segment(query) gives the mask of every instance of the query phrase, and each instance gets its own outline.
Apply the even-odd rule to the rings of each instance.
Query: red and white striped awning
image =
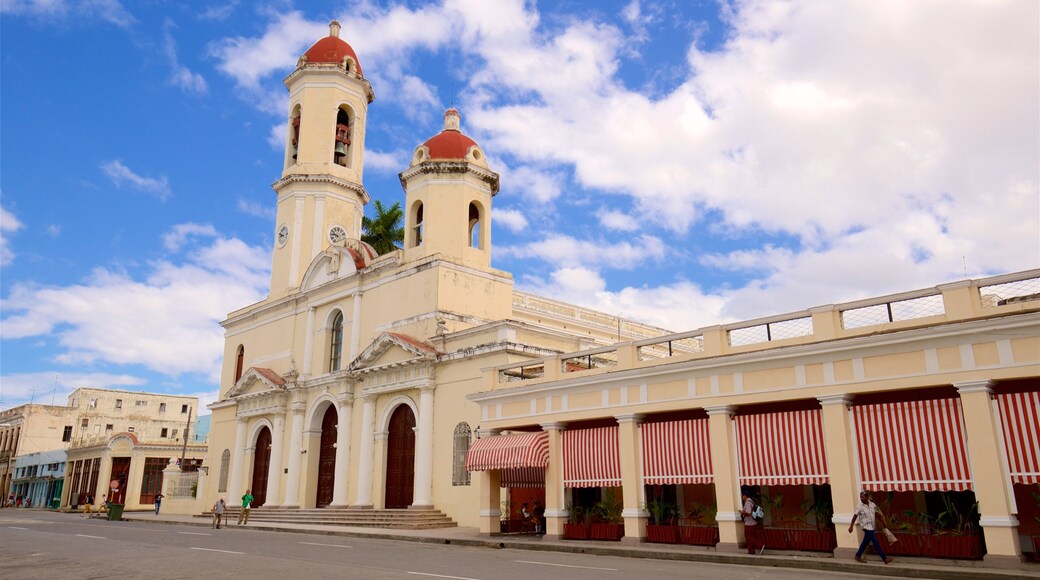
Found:
[[[873,491],[953,491],[970,490],[972,486],[964,435],[964,426],[960,400],[954,398],[853,406],[853,413],[862,488]]]
[[[738,415],[734,418],[737,436],[740,478],[740,485],[794,485],[827,484],[829,479],[825,455],[821,413],[819,409],[750,415]]]
[[[1040,391],[1017,393],[1003,393],[996,396],[1003,432],[1005,446],[1012,483],[1031,484],[1040,483]]]
[[[481,471],[536,467],[545,469],[549,462],[548,432],[536,432],[494,436],[477,439],[470,447],[466,455],[465,467],[467,471]]]
[[[650,485],[691,484],[708,484],[713,483],[708,425],[708,419],[689,419],[673,421],[646,423],[641,426],[644,483]]]
[[[568,430],[562,433],[562,443],[564,487],[570,488],[593,487],[614,487],[622,485],[618,439],[618,426]]]
[[[500,473],[500,487],[507,488],[539,488],[545,486],[545,467],[529,467],[523,468],[502,469]]]

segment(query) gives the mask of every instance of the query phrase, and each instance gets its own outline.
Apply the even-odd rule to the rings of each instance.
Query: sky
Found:
[[[481,144],[502,183],[492,209],[492,266],[512,273],[517,288],[678,331],[1040,267],[1040,3],[1030,0],[699,1],[695,0],[493,0],[288,2],[191,2],[95,0],[0,0],[0,410],[28,402],[63,404],[71,389],[92,386],[198,396],[205,405],[217,396],[225,314],[263,299],[268,288],[276,199],[270,185],[280,176],[288,99],[282,80],[337,18],[377,96],[368,113],[364,184],[372,198],[390,204],[405,199],[397,176],[415,147],[442,129],[442,112],[452,104],[461,111],[463,131]]]

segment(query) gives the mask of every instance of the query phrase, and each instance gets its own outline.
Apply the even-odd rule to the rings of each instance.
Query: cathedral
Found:
[[[206,507],[221,496],[232,506],[249,489],[260,512],[380,514],[400,518],[424,514],[489,534],[538,532],[559,538],[685,543],[735,551],[747,545],[742,494],[757,498],[766,508],[758,541],[771,549],[852,554],[860,539],[846,532],[860,491],[870,491],[883,508],[906,519],[892,553],[1012,562],[1040,548],[1040,508],[1033,495],[1040,471],[1040,269],[1002,275],[675,333],[514,289],[512,275],[491,267],[491,209],[500,181],[481,146],[465,134],[459,110],[445,111],[443,130],[417,146],[399,177],[404,193],[404,247],[381,255],[361,240],[363,210],[370,200],[363,178],[367,109],[376,96],[335,20],[284,81],[289,93],[282,174],[274,184],[277,206],[270,291],[266,299],[229,314],[218,402],[213,403],[207,477],[199,479],[199,502]]]

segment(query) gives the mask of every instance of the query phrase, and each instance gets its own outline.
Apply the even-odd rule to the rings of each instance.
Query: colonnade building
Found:
[[[362,182],[367,111],[375,96],[356,54],[332,22],[329,35],[310,47],[284,81],[289,93],[282,175],[274,184],[277,212],[270,293],[264,300],[228,314],[219,397],[212,410],[208,476],[199,497],[205,506],[224,496],[231,505],[249,488],[258,511],[323,509],[439,511],[458,524],[500,534],[521,500],[544,505],[547,534],[561,536],[578,511],[617,496],[615,520],[627,542],[647,540],[650,503],[667,502],[685,518],[694,511],[718,533],[714,546],[735,549],[744,540],[737,512],[740,485],[775,499],[783,485],[792,503],[833,504],[805,523],[822,527],[848,524],[858,489],[912,493],[967,491],[976,496],[988,555],[1019,557],[1022,497],[1015,486],[1036,483],[1036,411],[1040,372],[1040,270],[964,282],[679,334],[516,290],[510,274],[491,267],[491,205],[500,183],[481,146],[463,133],[458,110],[446,111],[443,130],[417,147],[399,179],[404,190],[405,247],[380,256],[361,239],[361,217],[370,197]],[[910,495],[892,500],[927,512],[928,497]],[[854,539],[841,533],[829,550],[850,548]],[[774,500],[770,518],[781,519],[786,509]],[[1022,420],[1028,429],[1009,432],[1009,423]],[[1010,461],[1025,448],[1025,463]]]

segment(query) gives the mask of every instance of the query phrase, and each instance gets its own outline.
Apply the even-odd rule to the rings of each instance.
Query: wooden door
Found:
[[[415,435],[414,429],[416,424],[414,415],[408,405],[400,405],[394,412],[390,420],[388,438],[386,478],[386,493],[385,508],[390,509],[406,508],[413,502],[414,474]]]
[[[335,481],[337,426],[338,414],[334,407],[330,405],[325,412],[322,423],[318,469],[316,503],[316,507],[321,508],[328,506],[332,501]]]
[[[268,427],[263,427],[257,437],[254,453],[253,470],[250,491],[254,497],[252,507],[260,507],[266,503],[266,496],[270,463],[272,435]],[[241,498],[230,498],[232,505],[241,505]]]
[[[125,504],[125,500],[127,493],[127,484],[129,475],[131,459],[130,457],[116,457],[112,459],[112,465],[111,480],[118,480],[119,484],[118,490],[108,490],[110,502],[120,504]],[[96,497],[94,501],[99,501]]]

